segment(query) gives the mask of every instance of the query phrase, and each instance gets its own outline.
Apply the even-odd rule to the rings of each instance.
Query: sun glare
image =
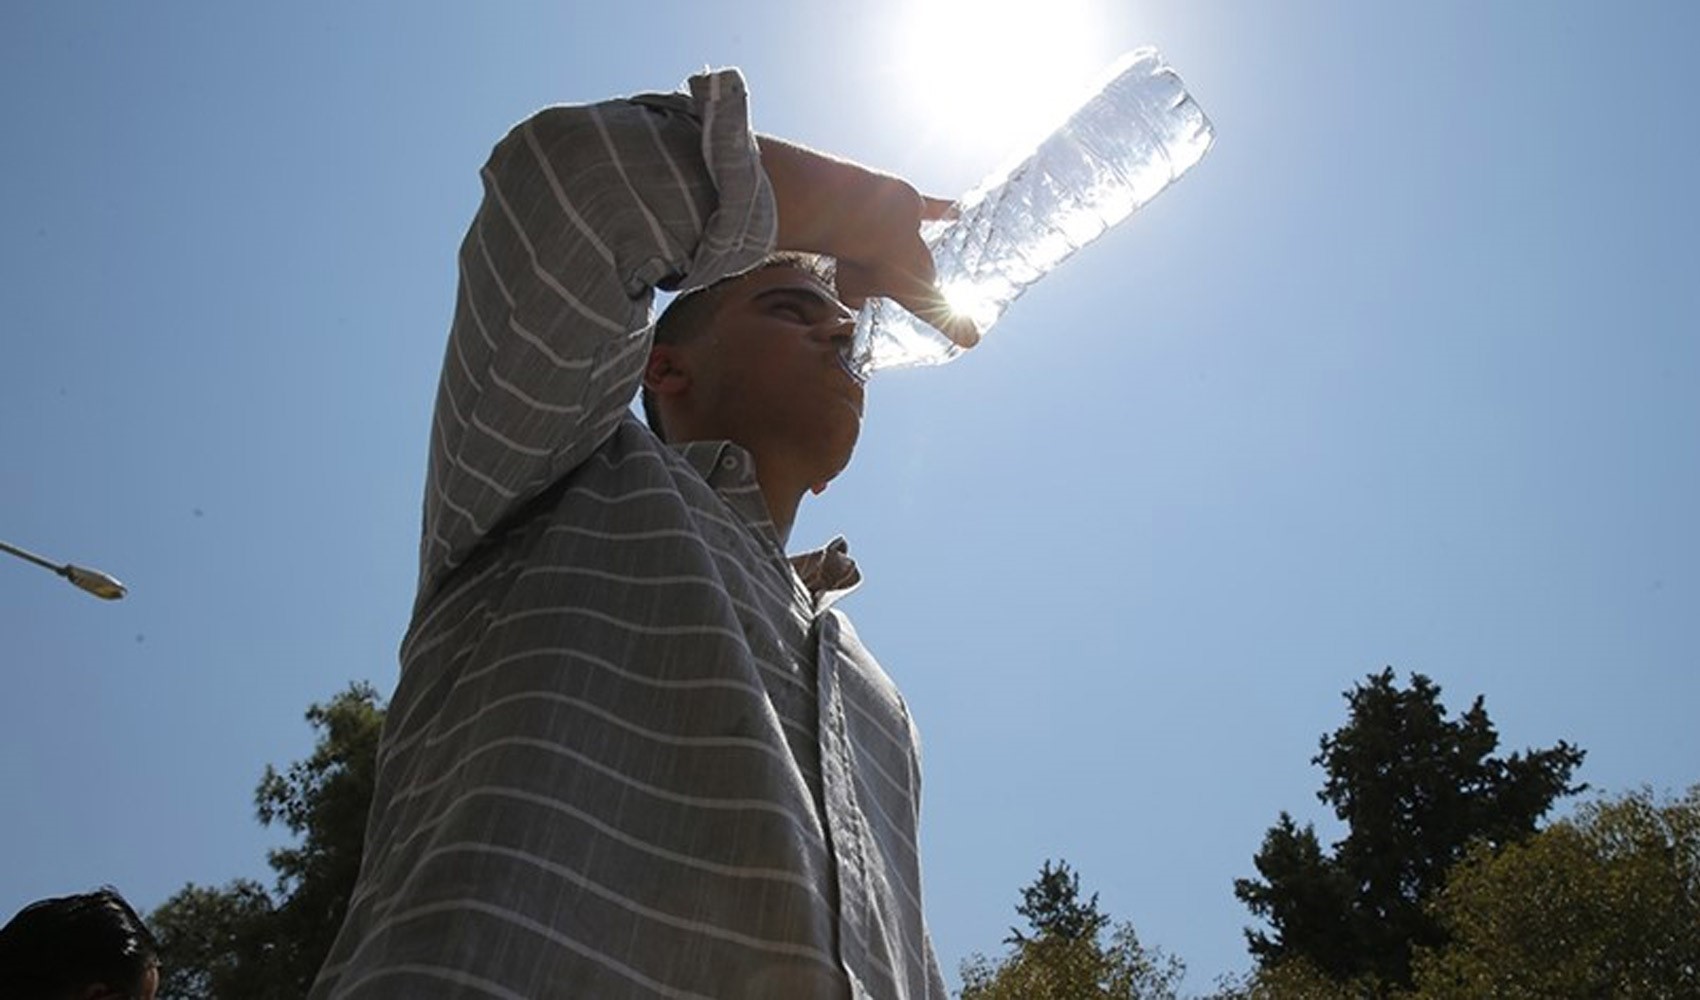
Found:
[[[991,326],[1001,315],[1000,301],[1007,303],[1013,292],[1004,282],[1004,287],[981,287],[969,281],[963,280],[945,284],[941,289],[945,301],[953,314],[971,319],[981,330]]]
[[[906,99],[917,102],[927,133],[978,159],[1008,157],[1035,143],[1062,119],[1116,53],[1103,50],[1103,27],[1096,0],[910,0],[904,63],[900,74]]]

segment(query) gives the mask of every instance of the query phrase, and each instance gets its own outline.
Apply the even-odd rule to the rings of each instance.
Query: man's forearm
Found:
[[[870,296],[890,297],[939,328],[960,345],[971,346],[979,337],[969,319],[952,315],[935,285],[933,260],[919,233],[922,222],[947,216],[949,201],[925,198],[911,184],[895,176],[772,137],[758,136],[757,143],[777,208],[777,247],[827,255],[838,260],[838,293],[853,305]]]
[[[838,223],[846,202],[855,200],[872,172],[858,165],[778,138],[762,135],[757,138],[762,164],[773,190],[778,217],[777,249],[840,256],[844,249],[834,237],[841,227]]]

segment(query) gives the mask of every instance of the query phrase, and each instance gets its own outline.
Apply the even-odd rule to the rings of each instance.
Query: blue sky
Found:
[[[16,560],[0,563],[1,908],[110,881],[147,908],[184,884],[267,874],[250,797],[264,764],[300,758],[311,743],[301,712],[360,677],[388,692],[412,590],[429,408],[452,300],[455,248],[478,198],[476,168],[506,127],[539,106],[673,86],[705,64],[744,68],[758,128],[904,174],[931,193],[958,194],[1012,151],[1023,94],[1066,92],[1127,49],[1157,44],[1217,124],[1218,144],[1193,174],[1024,296],[978,350],[947,368],[877,376],[856,463],[798,522],[799,546],[847,533],[869,581],[847,607],[910,701],[924,741],[926,886],[933,932],[949,976],[968,952],[997,950],[1022,887],[1046,858],[1068,858],[1111,913],[1192,965],[1191,987],[1247,965],[1231,885],[1282,808],[1335,833],[1316,800],[1315,740],[1343,720],[1342,690],[1383,665],[1432,675],[1455,710],[1482,693],[1509,750],[1569,739],[1590,751],[1580,776],[1603,791],[1700,782],[1700,580],[1700,328],[1694,8],[1687,4],[980,3],[974,21],[946,30],[905,4],[725,3],[585,4],[98,4],[70,0],[0,9],[0,118],[8,135],[0,207],[0,539],[112,571],[133,595],[108,606]]]

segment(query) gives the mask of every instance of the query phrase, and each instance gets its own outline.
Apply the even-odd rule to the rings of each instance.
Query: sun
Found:
[[[902,62],[899,74],[902,99],[916,105],[930,135],[967,155],[983,160],[1015,155],[1033,145],[1062,121],[1116,53],[1105,50],[1099,0],[911,0],[906,5]],[[987,171],[997,164],[985,161]]]

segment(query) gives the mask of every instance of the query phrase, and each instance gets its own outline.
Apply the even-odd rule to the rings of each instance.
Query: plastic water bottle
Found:
[[[922,233],[934,256],[939,285],[955,312],[972,317],[983,335],[1022,291],[1155,196],[1199,160],[1214,141],[1213,127],[1174,72],[1151,47],[1130,52],[1109,69],[1110,80],[1016,167],[994,173],[957,202],[958,216],[952,220],[930,224]],[[875,370],[945,363],[963,352],[946,337],[889,299],[875,298],[866,303],[858,317],[852,364],[864,376]]]

